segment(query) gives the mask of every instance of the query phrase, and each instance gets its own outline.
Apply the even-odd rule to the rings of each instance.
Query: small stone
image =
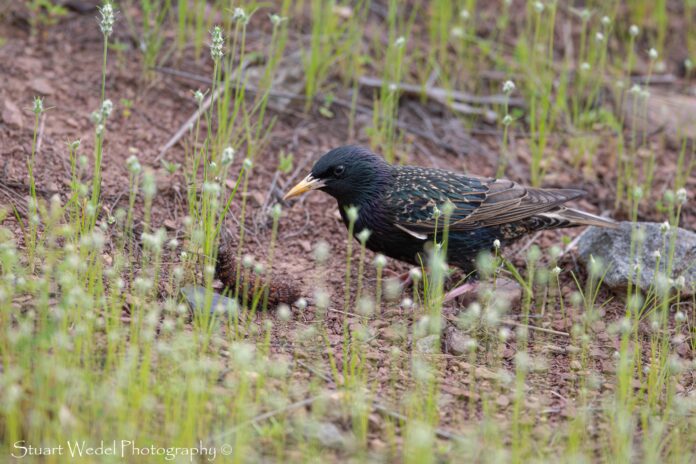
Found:
[[[486,368],[482,366],[480,366],[475,369],[475,374],[476,378],[480,379],[491,380],[497,380],[499,377],[497,373]]]
[[[390,342],[395,343],[402,341],[406,337],[402,330],[392,326],[385,328],[381,330],[382,338]]]
[[[305,433],[308,438],[314,439],[324,447],[339,450],[346,448],[347,442],[347,438],[337,426],[331,422],[318,422],[307,426]]]
[[[440,337],[436,334],[432,334],[417,340],[416,345],[416,349],[419,353],[428,354],[432,354],[439,353],[439,341]]]
[[[11,101],[6,99],[3,103],[2,110],[0,116],[3,122],[8,125],[19,128],[23,127],[23,118],[22,113],[18,106]]]
[[[514,308],[518,306],[522,297],[522,288],[519,283],[511,279],[500,277],[496,280],[495,293],[495,298],[503,300],[510,308]]]
[[[510,400],[508,396],[504,395],[500,395],[496,400],[496,404],[502,408],[506,408],[510,403]]]
[[[51,84],[46,79],[42,78],[36,78],[29,82],[30,88],[36,92],[42,95],[50,95],[54,94],[54,90]]]
[[[661,248],[665,238],[661,223],[638,223],[636,226],[643,230],[645,237],[641,250],[631,251],[631,241],[634,224],[622,221],[617,229],[591,227],[581,238],[578,244],[579,260],[588,267],[592,257],[601,260],[604,265],[602,272],[607,271],[602,283],[616,291],[626,290],[630,277],[641,290],[647,291],[653,286],[657,269],[657,261],[654,256],[654,251],[660,251],[666,254]],[[680,291],[685,295],[696,294],[696,266],[692,265],[696,257],[696,233],[680,228],[677,232],[673,259],[671,263],[674,278],[684,276],[684,288]],[[630,262],[631,256],[640,256],[640,275],[635,276],[634,263]],[[660,270],[664,271],[669,259],[660,259]],[[671,241],[668,235],[667,242]],[[671,230],[666,234],[672,234]]]
[[[469,344],[470,338],[459,330],[455,328],[450,328],[447,333],[445,339],[447,348],[450,354],[457,356],[460,356],[466,354],[471,350]]]

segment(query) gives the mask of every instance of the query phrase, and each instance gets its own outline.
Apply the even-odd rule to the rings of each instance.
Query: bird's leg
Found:
[[[470,293],[474,293],[478,291],[478,286],[479,286],[477,281],[465,283],[449,291],[445,296],[443,302],[448,302],[462,295]]]

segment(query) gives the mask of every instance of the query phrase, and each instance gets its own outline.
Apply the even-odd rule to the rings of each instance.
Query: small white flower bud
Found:
[[[273,26],[275,27],[279,26],[282,22],[286,21],[288,19],[286,17],[282,17],[276,14],[272,14],[268,16]]]
[[[360,242],[360,243],[364,245],[367,241],[371,235],[371,231],[369,229],[365,228],[364,227],[356,236],[356,237]]]
[[[278,318],[284,321],[288,321],[290,320],[292,315],[291,312],[290,307],[286,304],[280,304],[277,309]]]
[[[422,278],[422,273],[420,269],[416,268],[412,268],[411,270],[410,268],[409,274],[410,278],[415,282],[420,281]]]
[[[510,338],[511,334],[510,330],[504,327],[499,330],[498,335],[499,339],[504,342]]]
[[[214,61],[218,61],[222,58],[224,53],[223,50],[224,39],[223,37],[222,30],[219,26],[215,26],[211,32],[211,41],[210,50],[211,56]]]
[[[385,256],[381,254],[377,254],[375,257],[374,262],[375,267],[380,269],[385,267],[387,263],[387,260]]]
[[[243,256],[242,261],[242,265],[246,268],[251,268],[254,264],[255,261],[253,255],[247,254]]]
[[[127,160],[126,162],[127,168],[131,173],[135,174],[139,173],[142,169],[142,167],[139,162],[138,158],[135,155],[131,155]]]
[[[100,26],[102,33],[106,36],[110,36],[113,30],[114,18],[114,11],[111,3],[107,2],[107,3],[100,7],[98,9],[101,15]]]
[[[404,45],[406,41],[405,37],[401,36],[395,40],[394,45],[398,48],[402,47]]]
[[[223,150],[221,158],[221,162],[224,166],[228,166],[232,164],[234,160],[235,152],[235,151],[232,147],[228,146]]]
[[[688,195],[686,190],[685,188],[681,188],[677,190],[676,194],[676,198],[679,203],[683,205],[686,204]]]
[[[113,104],[111,100],[110,99],[106,99],[102,102],[101,111],[102,117],[102,121],[103,121],[108,118],[111,114],[113,109]]]
[[[244,9],[239,7],[238,7],[233,10],[232,20],[234,21],[238,21],[245,24],[247,23],[249,18],[248,17]]]
[[[43,100],[41,97],[35,97],[33,103],[33,112],[36,114],[40,114],[44,111]]]
[[[502,89],[503,93],[509,94],[513,92],[514,91],[516,87],[513,81],[511,80],[506,80],[503,84]]]
[[[656,49],[651,47],[648,53],[650,60],[654,61],[655,60],[658,58],[658,53]]]
[[[536,13],[541,13],[543,12],[545,7],[543,3],[540,1],[536,1],[534,4],[534,9],[538,12]]]
[[[353,223],[357,220],[358,216],[358,208],[355,206],[351,206],[346,209],[346,214],[350,222]]]
[[[202,189],[204,193],[211,196],[212,197],[217,197],[220,195],[221,189],[220,185],[218,183],[212,182],[204,182],[203,187]]]
[[[629,34],[633,37],[637,37],[640,32],[640,30],[638,26],[634,24],[632,24],[629,28]]]

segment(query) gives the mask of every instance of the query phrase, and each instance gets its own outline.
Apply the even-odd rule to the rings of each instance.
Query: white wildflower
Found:
[[[35,97],[33,103],[33,111],[35,114],[39,114],[43,112],[44,111],[43,100],[41,97]]]
[[[228,166],[232,164],[234,160],[235,152],[235,151],[230,145],[223,150],[221,158],[221,162],[224,166]]]
[[[289,18],[278,16],[280,15],[274,14],[270,14],[269,17],[272,24],[275,27],[279,26],[282,22],[286,21]]]
[[[686,204],[688,195],[686,190],[685,188],[681,188],[677,190],[676,194],[676,198],[679,203],[683,205]]]
[[[224,41],[223,37],[222,30],[219,26],[215,26],[211,32],[212,41],[210,46],[210,50],[211,56],[214,61],[219,61],[223,56],[223,47]]]
[[[420,281],[422,278],[422,273],[420,269],[416,268],[412,268],[409,272],[409,277],[415,282]]]
[[[377,254],[375,257],[374,262],[375,267],[380,268],[380,269],[385,267],[387,263],[387,260],[385,256],[381,254]]]
[[[102,6],[97,8],[101,14],[100,27],[102,33],[106,36],[110,36],[113,30],[114,18],[114,12],[113,7],[109,1]]]

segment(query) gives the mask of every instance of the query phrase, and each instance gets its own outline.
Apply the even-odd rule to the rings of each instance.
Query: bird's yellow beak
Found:
[[[323,187],[325,184],[323,180],[313,178],[310,173],[306,178],[301,181],[285,194],[282,200],[286,200],[300,195],[311,190],[314,190]]]

